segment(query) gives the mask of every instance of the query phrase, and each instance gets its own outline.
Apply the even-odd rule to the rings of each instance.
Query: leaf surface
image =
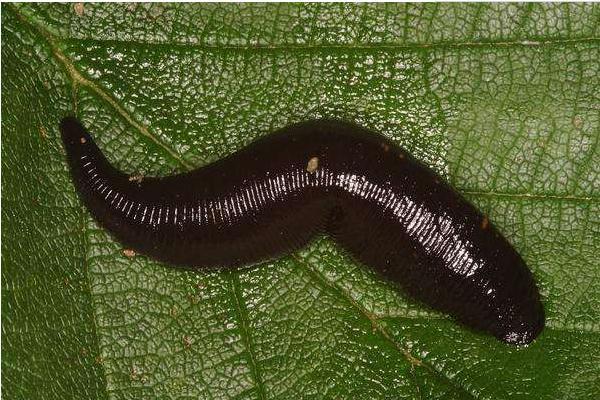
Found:
[[[212,398],[241,399],[292,398],[581,399],[600,394],[600,273],[597,257],[600,247],[598,142],[600,134],[600,8],[595,4],[429,4],[52,4],[2,5],[2,389],[6,398]],[[434,168],[480,207],[520,251],[540,283],[548,325],[531,347],[517,349],[471,331],[413,301],[352,260],[327,238],[319,238],[304,250],[258,267],[219,273],[174,270],[141,256],[128,258],[119,244],[96,225],[78,200],[70,182],[57,127],[61,116],[75,112],[89,128],[112,163],[133,174],[160,175],[205,165],[286,124],[320,116],[343,117],[384,133]]]

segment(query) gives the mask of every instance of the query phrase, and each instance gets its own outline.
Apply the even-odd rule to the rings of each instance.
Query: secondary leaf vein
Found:
[[[291,256],[299,263],[304,266],[306,270],[309,274],[317,283],[326,288],[333,291],[348,302],[363,316],[368,319],[375,330],[396,349],[405,356],[409,363],[414,367],[423,367],[431,373],[436,375],[471,398],[476,399],[475,395],[436,369],[425,361],[417,358],[411,354],[409,350],[396,341],[382,324],[377,316],[367,310],[355,300],[352,296],[348,294],[346,290],[331,282],[312,266],[308,261],[304,260],[295,253]]]

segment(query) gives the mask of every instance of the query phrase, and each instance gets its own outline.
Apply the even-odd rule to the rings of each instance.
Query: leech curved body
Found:
[[[485,217],[433,172],[386,138],[355,125],[333,120],[311,121],[290,126],[264,137],[226,158],[193,171],[167,177],[134,179],[110,165],[80,122],[67,116],[60,126],[74,183],[81,198],[95,219],[127,247],[170,264],[194,268],[230,268],[271,259],[303,247],[319,232],[326,232],[357,260],[399,285],[409,294],[434,308],[448,313],[472,328],[488,332],[508,343],[527,344],[537,336],[544,326],[544,313],[532,275],[520,256]]]

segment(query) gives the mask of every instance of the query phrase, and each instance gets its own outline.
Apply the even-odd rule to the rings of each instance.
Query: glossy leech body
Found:
[[[485,217],[433,172],[386,138],[355,125],[335,120],[318,120],[292,125],[264,137],[228,157],[193,171],[171,176],[134,179],[113,167],[102,154],[87,131],[75,118],[66,117],[60,126],[74,183],[81,198],[95,219],[127,247],[170,264],[192,268],[231,268],[275,258],[304,246],[319,232],[327,233],[357,260],[403,288],[409,294],[436,309],[448,313],[469,327],[487,332],[508,343],[528,344],[539,334],[544,325],[544,313],[533,277],[521,257]]]

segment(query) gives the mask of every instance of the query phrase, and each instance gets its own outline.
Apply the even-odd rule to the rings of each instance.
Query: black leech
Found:
[[[319,232],[327,232],[356,259],[402,287],[408,293],[434,308],[448,313],[472,328],[485,331],[508,343],[527,344],[537,337],[544,325],[544,313],[537,288],[529,270],[520,256],[485,217],[433,172],[386,138],[355,125],[335,120],[309,121],[284,128],[213,164],[185,173],[164,177],[146,177],[135,179],[114,168],[106,159],[78,119],[66,117],[60,126],[70,168],[77,191],[95,219],[134,253],[141,253],[171,264],[193,268],[231,268],[271,259],[303,247]]]

